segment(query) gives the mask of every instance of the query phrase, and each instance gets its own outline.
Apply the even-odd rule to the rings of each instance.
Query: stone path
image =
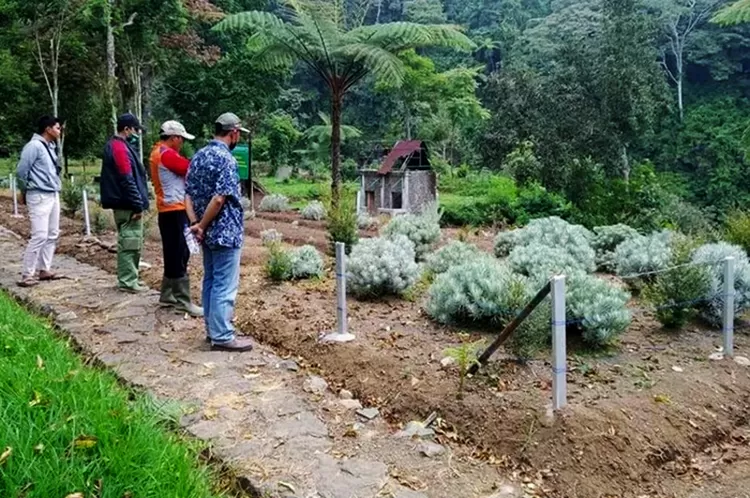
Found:
[[[495,467],[454,457],[454,452],[430,441],[429,430],[422,440],[402,436],[377,416],[371,420],[356,413],[361,405],[346,394],[333,394],[324,380],[310,375],[293,360],[281,358],[266,348],[258,347],[253,353],[237,354],[210,351],[204,341],[202,322],[159,308],[155,292],[133,297],[115,290],[113,275],[65,256],[56,256],[55,269],[69,278],[26,289],[16,287],[24,241],[0,225],[0,287],[52,318],[85,351],[130,384],[147,389],[158,396],[179,401],[185,409],[181,423],[190,434],[211,443],[213,453],[232,468],[240,482],[249,483],[255,496],[310,498],[360,498],[388,496],[397,498],[452,497],[522,497],[514,486],[509,485]]]

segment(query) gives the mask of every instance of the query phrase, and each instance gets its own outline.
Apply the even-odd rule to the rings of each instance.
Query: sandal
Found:
[[[36,278],[29,276],[25,276],[16,284],[20,287],[25,288],[33,287],[39,284],[39,282]]]

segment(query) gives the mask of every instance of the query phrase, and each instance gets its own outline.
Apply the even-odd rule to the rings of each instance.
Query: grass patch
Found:
[[[0,294],[0,451],[0,496],[62,497],[75,493],[102,498],[143,497],[155,496],[206,497],[219,496],[212,491],[210,471],[197,463],[199,447],[196,443],[184,440],[166,430],[170,422],[169,411],[176,418],[174,406],[166,410],[150,397],[122,388],[113,375],[84,366],[66,342],[56,337],[50,325],[30,315],[4,293]]]

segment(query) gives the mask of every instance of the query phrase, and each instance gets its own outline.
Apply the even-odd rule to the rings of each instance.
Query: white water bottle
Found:
[[[184,236],[190,252],[192,255],[196,255],[200,253],[200,246],[190,228],[191,227],[186,226],[184,230]]]

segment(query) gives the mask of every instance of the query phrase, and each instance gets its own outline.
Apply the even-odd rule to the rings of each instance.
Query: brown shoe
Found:
[[[217,351],[244,352],[250,351],[254,348],[251,340],[245,339],[235,339],[227,343],[221,344],[212,344],[211,349]]]
[[[39,280],[35,278],[32,276],[22,276],[22,278],[17,284],[18,286],[23,288],[27,288],[35,286],[39,284]]]

